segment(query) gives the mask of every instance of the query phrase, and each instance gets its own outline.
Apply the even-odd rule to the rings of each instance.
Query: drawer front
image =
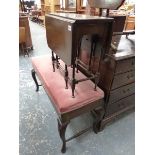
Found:
[[[107,109],[106,116],[112,115],[113,114],[128,107],[132,105],[134,105],[135,101],[135,94],[132,95],[127,97],[120,100],[119,101],[112,104],[108,104]]]
[[[121,73],[133,70],[135,70],[135,59],[133,58],[129,59],[127,59],[119,61],[117,61],[116,70],[115,69],[115,74]]]
[[[120,88],[114,90],[110,92],[109,99],[109,103],[110,103],[117,102],[115,101],[122,99],[120,98],[124,98],[135,93],[135,83],[133,83],[128,85],[127,85]]]
[[[131,72],[122,73],[124,74],[115,75],[114,78],[111,89],[115,89],[124,85],[126,85],[134,82],[135,80],[135,71],[129,71]]]

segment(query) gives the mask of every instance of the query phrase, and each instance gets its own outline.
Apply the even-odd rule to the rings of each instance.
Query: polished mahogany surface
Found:
[[[50,13],[49,15],[61,17],[68,19],[77,20],[99,20],[108,19],[112,19],[110,17],[108,18],[109,17],[104,17],[94,16],[82,14],[68,13]]]

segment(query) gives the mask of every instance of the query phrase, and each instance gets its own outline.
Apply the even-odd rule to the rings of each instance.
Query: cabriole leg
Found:
[[[68,123],[69,122],[63,123],[62,124],[58,118],[57,122],[58,120],[58,128],[59,134],[63,144],[62,143],[62,147],[61,152],[64,153],[66,152],[66,143],[65,134]]]
[[[32,69],[31,72],[32,77],[36,85],[36,91],[39,91],[39,86],[38,82],[36,78],[36,73],[34,69]]]
[[[104,112],[105,112],[103,108],[102,110],[98,110],[96,113],[96,117],[93,124],[93,131],[97,134],[99,131],[102,119],[103,119]]]

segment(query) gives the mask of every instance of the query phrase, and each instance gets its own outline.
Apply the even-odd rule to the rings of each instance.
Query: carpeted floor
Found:
[[[61,141],[58,134],[57,125],[57,116],[43,88],[41,88],[39,92],[35,92],[35,85],[32,79],[31,74],[31,70],[32,68],[30,58],[31,57],[46,54],[50,54],[50,50],[47,45],[46,39],[45,28],[35,23],[30,22],[30,26],[34,50],[30,52],[30,56],[29,57],[21,55],[19,57],[19,82],[20,100],[19,113],[20,111],[19,120],[20,120],[19,125],[19,149],[20,155],[57,155],[61,154]],[[135,125],[135,116],[134,112],[132,112],[115,121],[106,127],[105,130],[97,134],[90,130],[90,131],[75,139],[67,143],[67,148],[66,155],[134,155],[135,149],[135,131],[134,133]],[[88,113],[73,120],[70,124],[67,129],[67,136],[70,136],[77,131],[86,127],[92,123],[92,116]]]

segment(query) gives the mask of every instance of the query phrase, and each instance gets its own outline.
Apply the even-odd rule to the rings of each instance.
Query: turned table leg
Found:
[[[56,66],[58,70],[59,66],[59,62],[58,59],[59,59],[57,55],[56,56]]]
[[[68,89],[68,71],[66,63],[65,65],[65,77],[66,89]]]
[[[72,98],[76,97],[74,95],[75,86],[76,82],[75,77],[75,63],[73,63],[72,76],[72,81],[71,79],[72,83],[71,81],[72,94]]]
[[[53,72],[55,72],[55,64],[54,63],[55,59],[53,51],[52,52],[52,60]]]

